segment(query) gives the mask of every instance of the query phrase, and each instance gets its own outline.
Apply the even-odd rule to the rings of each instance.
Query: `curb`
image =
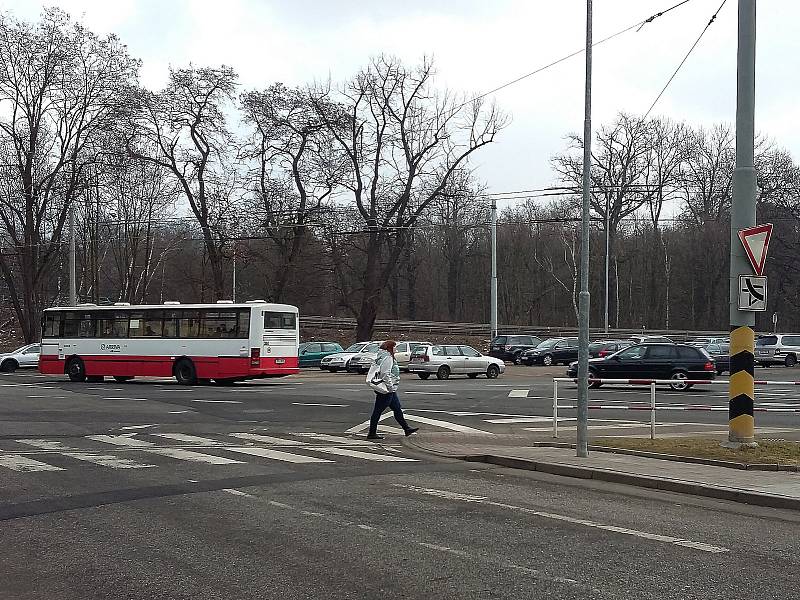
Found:
[[[793,510],[800,510],[800,498],[761,493],[676,479],[660,478],[617,471],[609,469],[582,467],[560,463],[539,461],[509,456],[487,454],[465,455],[454,455],[425,448],[411,441],[403,440],[403,445],[408,445],[422,453],[469,462],[481,463],[522,470],[534,471],[553,475],[627,485],[649,489],[693,495],[764,507]]]

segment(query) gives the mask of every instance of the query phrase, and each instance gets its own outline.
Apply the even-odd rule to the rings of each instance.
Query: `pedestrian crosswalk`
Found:
[[[190,464],[217,465],[243,465],[267,461],[281,464],[316,465],[332,464],[344,460],[369,461],[379,463],[399,463],[416,462],[414,458],[405,457],[397,448],[377,446],[371,442],[338,435],[310,432],[297,432],[278,436],[249,432],[222,433],[205,436],[180,433],[138,433],[91,435],[68,439],[36,438],[21,438],[2,441],[0,448],[0,477],[4,470],[25,473],[67,471],[74,467],[88,465],[111,469],[151,469],[177,461]]]

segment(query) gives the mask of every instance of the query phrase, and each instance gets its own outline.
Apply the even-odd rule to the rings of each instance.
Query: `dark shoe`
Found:
[[[366,439],[371,440],[380,440],[384,439],[383,436],[380,436],[376,434],[372,435],[368,435]]]
[[[410,428],[405,431],[405,436],[409,436],[415,433],[420,429],[418,428]]]

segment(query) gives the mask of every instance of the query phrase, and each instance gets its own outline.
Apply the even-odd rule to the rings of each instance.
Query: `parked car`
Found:
[[[346,367],[347,372],[353,372],[366,373],[369,369],[370,366],[374,361],[380,348],[382,341],[373,341],[365,347],[355,356],[350,360]]]
[[[484,355],[470,346],[462,345],[423,345],[413,351],[409,365],[409,371],[417,374],[420,379],[427,379],[434,373],[439,380],[448,379],[451,374],[465,374],[472,379],[481,374],[485,374],[487,378],[492,379],[497,377],[505,371],[505,363],[500,359]]]
[[[547,366],[562,363],[566,365],[578,358],[578,337],[573,338],[551,338],[540,343],[536,348],[527,350],[522,355],[521,362],[529,366],[536,364],[541,364]]]
[[[306,342],[299,345],[298,350],[299,366],[303,367],[320,366],[321,360],[325,357],[343,350],[340,344],[333,342]]]
[[[410,361],[413,351],[424,345],[431,345],[430,342],[418,341],[398,341],[395,350],[395,359],[401,371],[408,371]]]
[[[686,342],[687,344],[701,347],[705,347],[709,344],[729,344],[729,337],[710,337],[704,336],[700,337],[694,338]]]
[[[609,356],[589,360],[589,378],[626,379],[669,379],[675,381],[669,385],[675,390],[687,390],[693,385],[684,383],[685,380],[713,380],[716,375],[716,365],[705,351],[697,347],[684,344],[664,343],[648,343],[634,345]],[[570,364],[567,375],[572,378],[577,377],[577,361]],[[589,387],[596,388],[601,386],[600,382],[590,382]]]
[[[504,360],[513,361],[516,365],[521,363],[522,353],[526,350],[537,347],[543,340],[537,336],[529,335],[499,335],[491,340],[489,348],[489,356]]]
[[[40,343],[25,345],[9,353],[0,354],[0,372],[13,372],[18,368],[28,368],[37,367],[40,353]]]
[[[633,345],[633,342],[629,340],[603,340],[601,341],[596,341],[589,344],[589,358],[601,358]]]
[[[730,372],[730,367],[729,344],[727,343],[709,343],[702,346],[698,346],[707,352],[715,362],[717,375],[721,375],[725,372]]]
[[[796,365],[800,356],[800,335],[794,334],[771,334],[759,336],[755,341],[755,348],[754,357],[756,362],[762,366],[770,366],[776,364],[782,364],[788,367]]]
[[[652,343],[675,343],[675,341],[665,336],[634,335],[628,338],[633,344]]]
[[[341,352],[331,354],[321,359],[320,364],[320,369],[332,372],[336,372],[340,370],[346,370],[350,368],[350,361],[361,353],[373,349],[373,344],[376,350],[380,342],[358,342],[353,344]]]

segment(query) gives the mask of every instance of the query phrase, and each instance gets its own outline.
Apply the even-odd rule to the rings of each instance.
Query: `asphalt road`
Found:
[[[0,599],[164,598],[686,598],[793,597],[800,588],[796,566],[800,541],[800,516],[791,513],[437,459],[413,454],[401,446],[391,417],[382,443],[374,444],[362,438],[373,400],[360,376],[309,371],[300,376],[220,388],[212,386],[185,388],[167,380],[79,384],[22,371],[0,379]],[[520,367],[497,379],[435,381],[403,376],[402,398],[410,419],[424,429],[496,433],[550,427],[553,370]],[[711,431],[726,425],[726,412],[670,410],[658,414],[664,429]],[[600,409],[592,412],[594,432],[625,434],[648,416],[644,411]],[[667,404],[685,405],[726,406],[724,385],[713,390],[658,394]],[[768,430],[791,430],[798,425],[797,413],[769,412],[756,420]],[[591,395],[601,403],[647,400],[647,392],[602,388]],[[792,405],[791,388],[765,402]],[[575,396],[575,387],[566,384],[562,397]],[[793,371],[772,369],[778,379]]]

